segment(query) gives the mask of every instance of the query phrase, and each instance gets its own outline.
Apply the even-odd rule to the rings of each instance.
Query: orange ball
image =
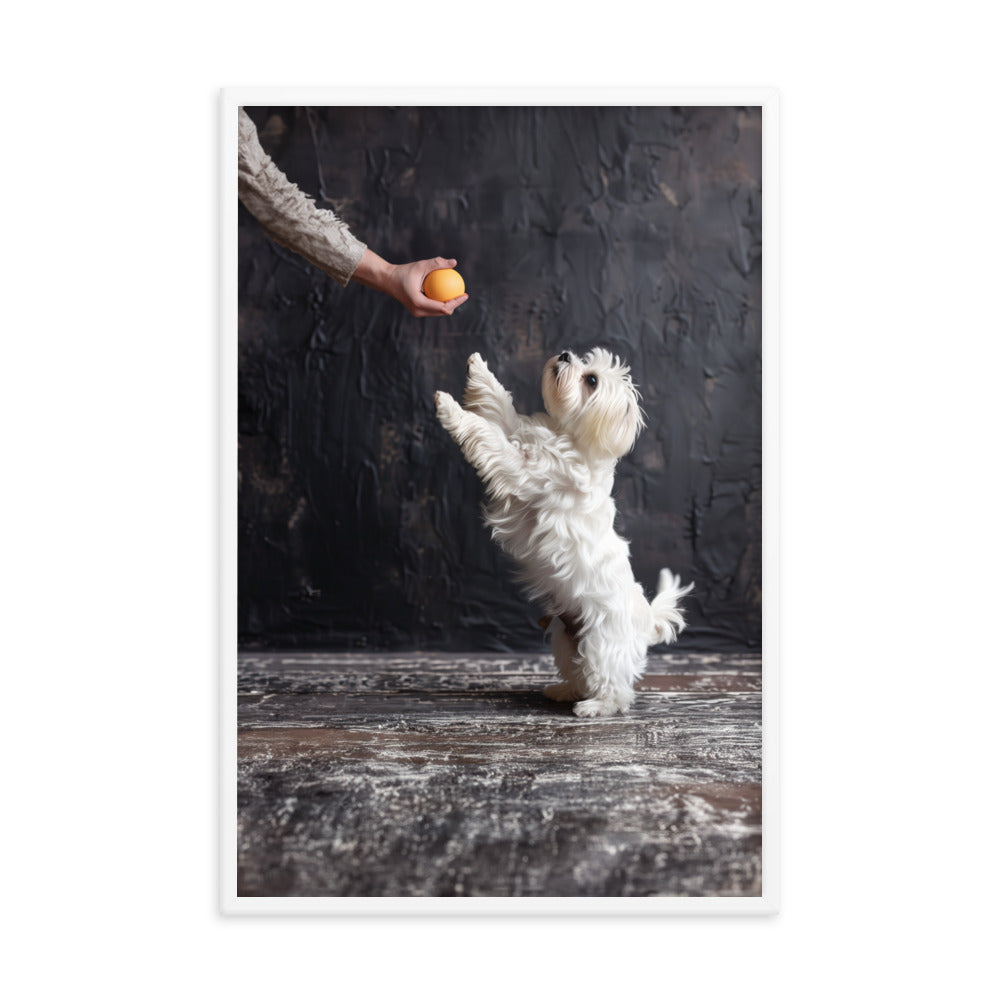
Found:
[[[445,302],[464,294],[465,290],[464,280],[456,270],[449,268],[432,270],[425,278],[423,289],[425,296],[436,301]]]

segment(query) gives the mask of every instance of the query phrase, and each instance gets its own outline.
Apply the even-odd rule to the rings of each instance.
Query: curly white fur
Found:
[[[661,570],[657,594],[650,604],[632,574],[627,542],[614,531],[615,507],[611,494],[616,461],[631,449],[645,421],[628,368],[604,349],[595,349],[579,358],[567,351],[547,361],[541,384],[546,413],[528,417],[516,413],[510,396],[477,353],[469,357],[463,407],[444,391],[435,395],[437,416],[482,479],[489,497],[484,516],[497,542],[515,559],[530,596],[546,607],[555,663],[563,680],[544,691],[551,699],[575,702],[574,713],[585,718],[627,711],[634,699],[634,684],[644,671],[648,646],[674,640],[685,625],[678,600],[691,590],[668,570]]]

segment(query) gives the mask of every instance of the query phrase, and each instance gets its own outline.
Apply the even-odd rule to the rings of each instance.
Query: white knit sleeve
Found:
[[[321,209],[283,174],[261,147],[255,126],[242,107],[239,112],[239,198],[265,229],[274,241],[298,254],[345,286],[361,261],[366,245],[354,237],[345,223],[329,210]]]

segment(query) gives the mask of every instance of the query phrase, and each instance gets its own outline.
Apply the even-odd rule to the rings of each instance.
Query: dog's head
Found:
[[[542,392],[546,410],[563,432],[569,434],[583,451],[595,458],[619,458],[632,448],[645,422],[639,403],[639,395],[629,376],[630,368],[603,348],[596,348],[580,358],[569,352],[563,352],[547,361],[543,374]]]

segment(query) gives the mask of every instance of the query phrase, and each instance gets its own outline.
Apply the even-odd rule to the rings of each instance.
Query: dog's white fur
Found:
[[[628,367],[600,347],[580,358],[566,351],[545,364],[541,388],[547,413],[526,417],[516,413],[510,396],[477,353],[469,358],[462,407],[446,392],[435,393],[436,414],[482,479],[489,497],[484,517],[495,539],[519,565],[519,579],[548,612],[555,664],[563,681],[544,689],[550,699],[576,702],[573,711],[582,718],[626,712],[635,698],[634,684],[644,671],[648,646],[675,640],[685,623],[677,601],[694,586],[684,587],[668,569],[661,570],[656,598],[648,602],[630,567],[628,543],[614,531],[615,507],[611,494],[616,461],[633,447],[644,420]]]

